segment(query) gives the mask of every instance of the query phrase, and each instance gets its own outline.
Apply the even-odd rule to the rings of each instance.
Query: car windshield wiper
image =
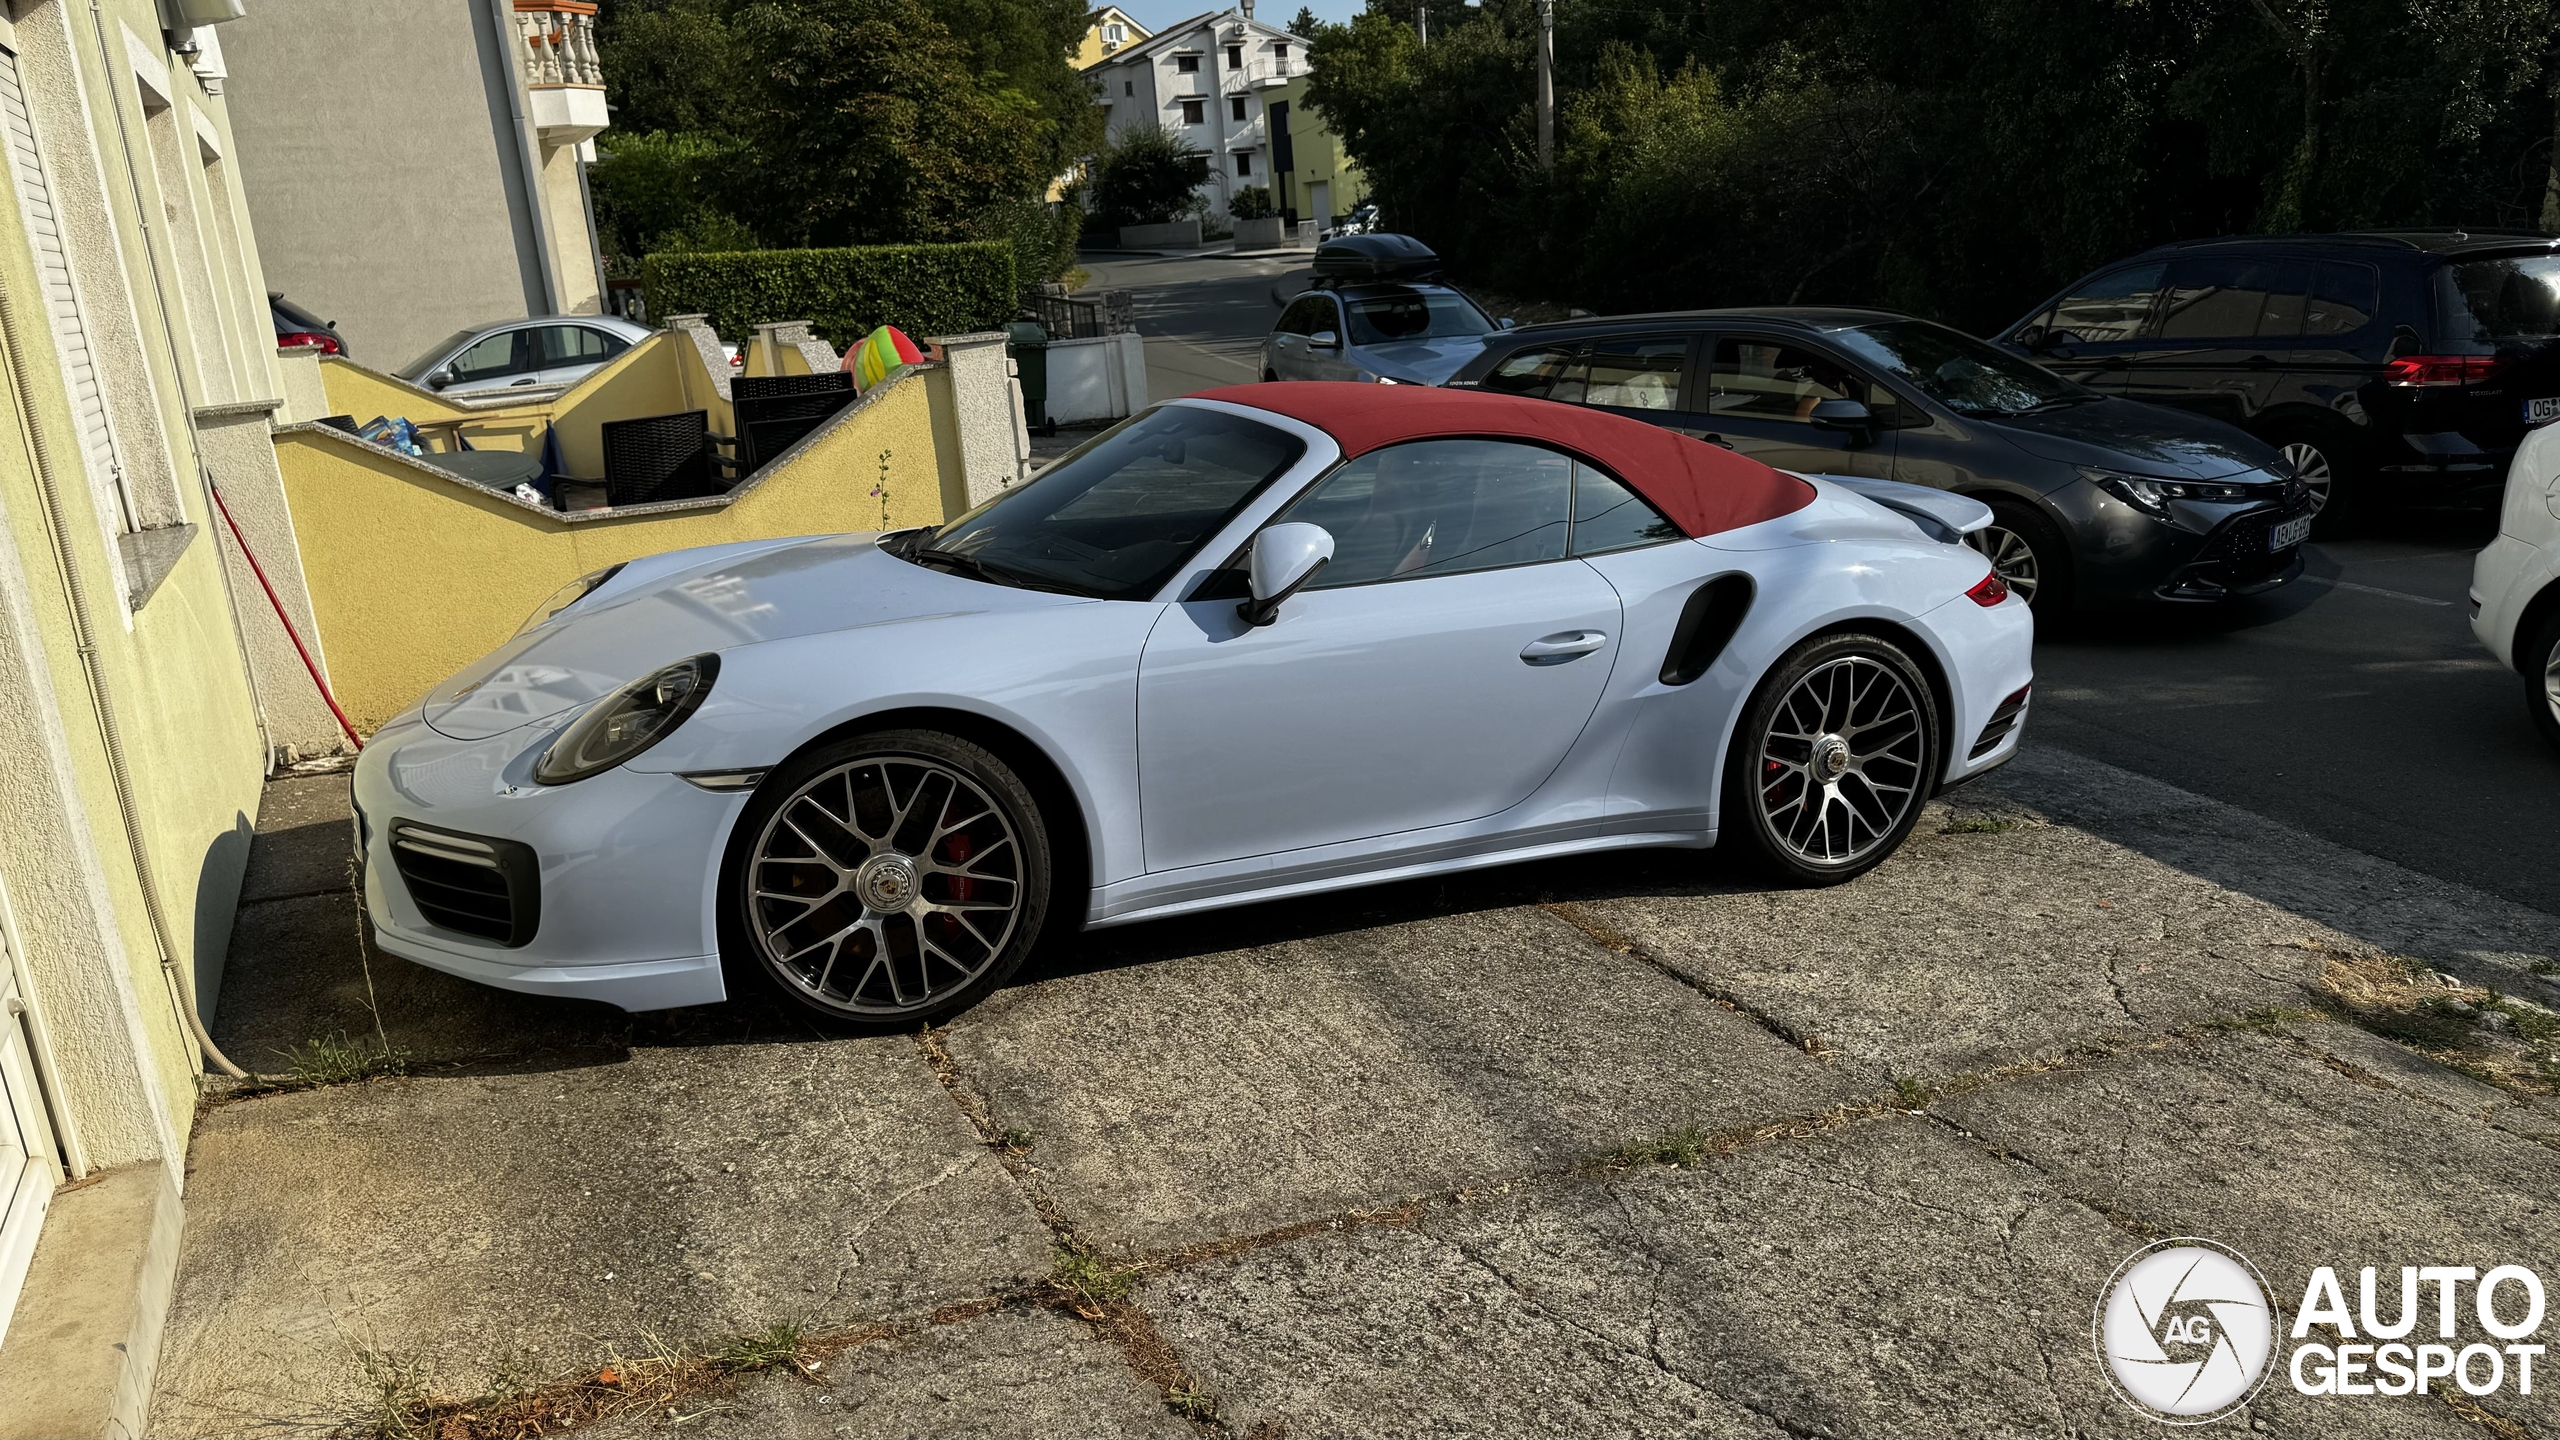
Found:
[[[942,568],[977,579],[1016,588],[1094,598],[1090,592],[1062,581],[1036,575],[989,562],[977,557],[935,547],[919,547],[906,552],[903,557],[919,564]]]

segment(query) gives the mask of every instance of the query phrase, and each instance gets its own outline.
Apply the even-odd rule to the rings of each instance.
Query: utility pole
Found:
[[[1427,0],[1417,0],[1417,28],[1420,45],[1427,47],[1429,38],[1428,25],[1428,7]]]
[[[1539,36],[1537,79],[1537,114],[1539,159],[1542,170],[1552,173],[1554,159],[1554,130],[1555,108],[1554,75],[1554,0],[1538,0]]]

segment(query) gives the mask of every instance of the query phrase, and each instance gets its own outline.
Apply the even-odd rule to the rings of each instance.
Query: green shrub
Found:
[[[1253,220],[1269,218],[1278,214],[1271,193],[1266,186],[1245,186],[1231,197],[1228,207],[1230,215],[1239,220]]]
[[[1086,207],[1099,224],[1109,228],[1169,222],[1204,213],[1208,202],[1196,192],[1208,179],[1208,156],[1169,129],[1133,127],[1095,158],[1088,174]]]
[[[650,316],[705,313],[713,329],[726,338],[742,338],[759,324],[802,319],[839,350],[881,324],[892,324],[917,338],[985,330],[1010,319],[1018,305],[1012,243],[998,240],[957,243],[715,253],[653,253],[641,266]]]

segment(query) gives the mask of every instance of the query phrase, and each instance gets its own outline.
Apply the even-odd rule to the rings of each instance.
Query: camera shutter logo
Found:
[[[2093,1326],[2099,1356],[2119,1396],[2150,1417],[2172,1424],[2199,1424],[2222,1418],[2246,1402],[2264,1380],[2273,1354],[2276,1313],[2269,1291],[2253,1265],[2235,1251],[2210,1240],[2179,1238],[2158,1242],[2137,1252],[2120,1267],[2101,1297]]]

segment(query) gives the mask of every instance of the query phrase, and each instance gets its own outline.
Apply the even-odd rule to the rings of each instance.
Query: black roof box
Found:
[[[1319,282],[1366,282],[1420,279],[1440,272],[1443,264],[1431,249],[1409,235],[1376,233],[1331,238],[1318,244],[1313,261],[1313,272]]]

